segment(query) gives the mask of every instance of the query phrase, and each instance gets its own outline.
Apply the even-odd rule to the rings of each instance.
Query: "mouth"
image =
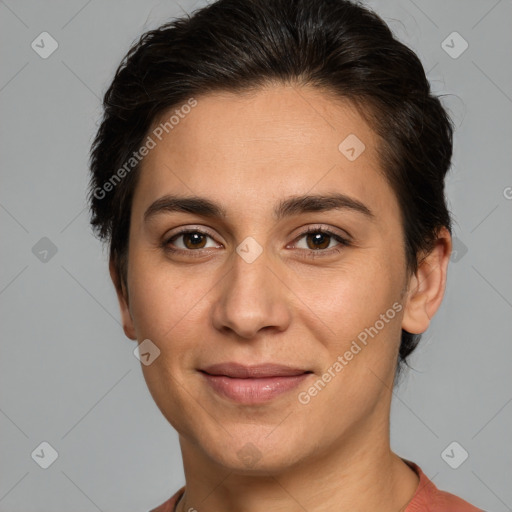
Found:
[[[279,377],[292,377],[310,373],[314,373],[310,370],[271,363],[250,366],[237,363],[223,363],[212,365],[200,370],[202,372],[212,376],[222,376],[240,379],[253,379]]]
[[[235,402],[249,405],[254,404],[264,403],[292,390],[314,373],[309,370],[274,364],[266,364],[254,366],[247,366],[236,363],[223,363],[217,365],[213,365],[199,371],[208,385],[216,394]]]

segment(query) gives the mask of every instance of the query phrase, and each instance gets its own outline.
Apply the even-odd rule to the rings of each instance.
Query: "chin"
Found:
[[[242,474],[260,475],[277,474],[285,471],[301,460],[300,448],[305,446],[297,438],[296,443],[290,436],[286,436],[284,429],[280,436],[274,433],[267,437],[269,429],[262,435],[251,434],[246,431],[236,435],[224,437],[223,442],[208,443],[209,448],[205,450],[213,461],[231,471]]]

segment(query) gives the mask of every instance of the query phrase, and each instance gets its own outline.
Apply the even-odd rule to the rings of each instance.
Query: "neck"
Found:
[[[346,437],[335,446],[330,446],[324,451],[314,453],[297,464],[282,471],[256,475],[243,471],[218,465],[197,445],[180,436],[186,482],[186,490],[178,506],[178,512],[193,510],[204,512],[264,512],[271,510],[278,512],[323,512],[327,510],[347,511],[360,510],[378,510],[382,512],[403,510],[415,494],[419,480],[415,472],[391,451],[389,444],[389,422],[385,427],[373,428],[374,433],[360,427],[351,435]]]

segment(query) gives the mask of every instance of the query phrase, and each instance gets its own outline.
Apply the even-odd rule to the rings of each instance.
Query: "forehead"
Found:
[[[394,196],[383,175],[378,161],[377,148],[380,140],[350,102],[336,98],[331,94],[313,87],[273,86],[243,94],[220,92],[196,97],[197,105],[190,109],[184,109],[179,117],[175,113],[181,106],[176,106],[156,119],[149,133],[156,145],[143,160],[134,203],[146,203],[166,193],[178,193],[210,197],[239,211],[247,211],[254,202],[261,208],[265,199],[269,201],[269,209],[277,197],[337,191],[372,203],[376,208],[388,206]],[[174,113],[173,124],[168,122]]]

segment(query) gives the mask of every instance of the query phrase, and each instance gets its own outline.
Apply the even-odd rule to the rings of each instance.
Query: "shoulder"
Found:
[[[423,472],[419,466],[412,462],[404,460],[419,476],[419,482],[417,490],[404,512],[485,512],[459,497],[448,492],[438,489],[432,482]]]
[[[148,512],[173,512],[176,504],[185,490],[185,487],[182,487],[170,498],[166,501],[157,507]]]

